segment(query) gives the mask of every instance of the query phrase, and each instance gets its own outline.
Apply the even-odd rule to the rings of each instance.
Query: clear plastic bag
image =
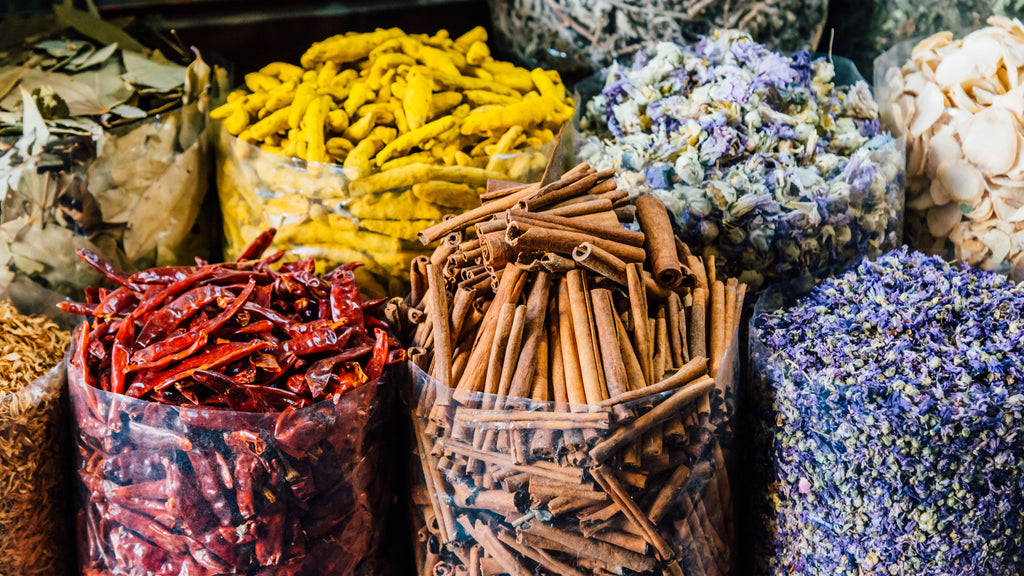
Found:
[[[878,119],[865,112],[873,107],[870,92],[851,60],[828,57],[834,77],[811,70],[810,75],[823,77],[825,97],[811,111],[794,109],[780,115],[762,102],[728,103],[741,120],[716,127],[715,115],[724,115],[717,93],[729,86],[726,71],[702,97],[672,80],[686,65],[676,63],[677,52],[688,55],[690,48],[665,47],[632,67],[620,63],[576,85],[587,105],[577,156],[599,169],[617,168],[618,187],[659,197],[673,216],[681,239],[698,252],[715,254],[721,275],[735,277],[757,289],[767,284],[804,275],[821,278],[841,270],[862,257],[875,257],[900,245],[903,232],[905,170],[904,140],[878,131]],[[639,114],[661,116],[657,124],[646,123],[617,138],[609,131],[608,109],[630,110],[637,100],[609,106],[609,98],[638,91],[659,90],[663,97],[639,105]],[[784,131],[817,130],[831,138],[828,146],[816,136],[817,147],[813,155],[785,150]],[[721,166],[706,166],[702,157],[717,139],[739,148],[726,155]],[[680,140],[703,138],[698,149],[680,153]],[[764,88],[742,74],[738,85],[764,92]],[[794,55],[786,68],[800,60],[817,62],[823,55]],[[752,44],[736,39],[731,41],[737,52]],[[690,113],[699,116],[700,128],[685,121]],[[860,138],[860,146],[849,148],[849,138]],[[789,95],[786,101],[795,106],[806,106]],[[612,83],[607,79],[612,70],[616,75]],[[720,139],[718,130],[731,135]]]
[[[68,551],[71,542],[70,519],[70,492],[65,471],[69,456],[67,423],[68,409],[66,370],[63,363],[59,363],[20,391],[0,396],[0,487],[0,566],[0,573],[28,576],[52,576],[66,574],[73,563]],[[34,285],[12,284],[3,289],[0,299],[7,300],[22,314],[46,314],[67,330],[72,320],[52,306],[57,296]]]
[[[157,404],[102,391],[86,384],[72,360],[69,373],[76,451],[79,562],[88,575],[271,574],[281,576],[375,574],[382,569],[378,551],[391,497],[390,428],[394,389],[405,371],[388,369],[378,383],[370,383],[344,393],[337,403],[329,400],[304,408],[277,413],[248,413]]]
[[[929,47],[925,45],[915,59],[911,57],[921,38],[898,42],[875,60],[875,88],[884,128],[905,136],[907,149],[906,228],[908,244],[927,253],[965,261],[975,266],[1005,274],[1018,283],[1024,280],[1024,163],[1021,159],[1021,130],[1013,110],[1024,97],[1021,90],[1007,78],[1006,65],[1014,69],[1014,75],[1024,68],[1000,57],[998,71],[988,74],[970,70],[962,82],[939,86],[933,74],[917,72]],[[1024,50],[1024,40],[1010,31],[990,26],[984,31],[999,34],[993,39],[1008,49]],[[946,75],[965,58],[975,58],[965,49],[930,58],[927,66],[936,67],[946,58],[956,59],[942,70]],[[998,158],[1000,152],[1018,148],[1018,159],[1007,162]],[[999,92],[1002,103],[983,100],[990,89]],[[975,46],[989,40],[979,31],[972,34]],[[934,119],[925,128],[918,119],[926,114]],[[957,42],[963,37],[957,34],[951,41]]]
[[[750,32],[755,39],[776,49],[789,51],[816,48],[823,31],[828,5],[828,0],[790,0],[774,3],[742,1],[722,4],[691,0],[628,0],[612,2],[596,0],[489,0],[498,45],[528,65],[555,69],[568,76],[581,76],[610,64],[622,55],[631,55],[639,49],[651,50],[660,41],[686,42],[717,27],[737,28]]]
[[[730,480],[736,383],[738,378],[737,335],[726,350],[710,399],[710,413],[699,414],[695,403],[674,408],[683,388],[635,400],[611,409],[544,402],[479,393],[468,395],[453,392],[413,365],[413,388],[405,406],[412,420],[415,456],[411,471],[411,498],[416,566],[419,574],[506,574],[707,573],[729,574],[736,560]],[[622,452],[611,448],[636,420],[633,416],[660,405],[664,419]],[[595,466],[592,454],[609,449],[616,455]]]
[[[418,255],[429,255],[432,249],[424,246],[416,237],[419,231],[439,222],[445,215],[457,213],[479,205],[479,193],[484,187],[485,181],[465,182],[465,191],[457,195],[433,194],[429,188],[417,186],[430,180],[430,176],[414,177],[415,182],[365,194],[350,189],[351,180],[341,165],[312,163],[262,150],[235,137],[219,127],[217,154],[217,185],[224,217],[225,259],[234,259],[262,231],[271,227],[278,229],[272,248],[287,250],[286,258],[316,258],[318,270],[329,270],[344,262],[361,261],[365,265],[356,271],[360,286],[368,294],[380,297],[407,291],[410,261]],[[504,179],[525,182],[538,180],[557,141],[552,140],[542,146],[506,155],[489,157],[484,168]]]
[[[191,263],[194,256],[208,256],[212,229],[198,216],[208,187],[208,152],[205,100],[200,100],[174,110],[87,136],[60,136],[47,140],[38,154],[12,146],[0,160],[0,221],[0,281],[7,283],[16,277],[28,278],[64,295],[80,298],[84,288],[101,282],[97,273],[75,256],[75,248],[90,248],[129,273],[150,267]],[[3,137],[13,145],[17,138]]]
[[[970,374],[958,358],[929,356],[908,342],[923,324],[956,323],[943,317],[951,306],[938,303],[994,290],[990,281],[978,281],[971,272],[954,280],[912,255],[913,279],[889,267],[892,263],[864,263],[861,269],[882,270],[886,277],[867,287],[847,284],[824,289],[843,303],[822,304],[832,297],[813,299],[821,313],[805,307],[807,330],[780,337],[788,324],[774,325],[772,335],[759,318],[793,307],[810,294],[816,284],[803,281],[777,285],[764,292],[756,303],[749,336],[750,385],[745,390],[744,428],[750,431],[751,480],[746,501],[753,537],[750,549],[755,574],[934,575],[1017,574],[1021,565],[1021,451],[1016,437],[1020,419],[1020,403],[997,400],[1001,396],[1020,398],[1013,375],[992,373],[993,384],[979,382],[990,374],[985,370],[964,385],[938,379],[937,372]],[[970,332],[955,337],[966,358],[987,355],[971,342],[987,328],[974,322]],[[891,373],[880,364],[883,356],[892,363],[904,363],[917,377]],[[871,343],[851,352],[848,343],[833,340],[839,331]],[[858,307],[850,293],[867,291],[872,305]],[[920,292],[920,276],[934,278],[935,292]],[[906,318],[904,334],[869,336],[899,325]],[[775,343],[814,339],[795,350]],[[836,328],[837,317],[848,318],[852,328]],[[863,358],[853,361],[855,376],[843,368],[852,356]],[[862,317],[878,318],[878,325],[859,324]],[[885,295],[874,291],[881,282],[892,288]],[[903,250],[882,258],[907,258]],[[961,285],[940,291],[952,281]],[[1009,301],[1020,297],[999,295]]]

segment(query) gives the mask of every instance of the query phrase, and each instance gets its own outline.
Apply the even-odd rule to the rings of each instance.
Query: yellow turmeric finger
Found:
[[[304,70],[300,67],[289,63],[279,62],[273,62],[258,70],[262,74],[276,77],[283,82],[290,82],[288,81],[298,82],[302,77]]]
[[[357,82],[352,85],[351,91],[343,106],[344,110],[351,118],[356,112],[358,108],[374,97],[373,91],[367,86],[365,82]]]
[[[318,87],[330,86],[334,78],[340,72],[340,66],[333,61],[325,62],[318,72],[316,82]]]
[[[388,53],[382,55],[373,61],[367,81],[370,88],[374,90],[379,90],[381,83],[381,79],[388,70],[396,68],[401,64],[412,65],[416,65],[416,60],[408,55],[400,53]]]
[[[459,76],[460,74],[459,69],[452,60],[450,56],[443,51],[426,45],[412,38],[403,38],[401,44],[403,52],[430,68],[448,75]]]
[[[484,185],[488,178],[501,178],[501,173],[475,168],[459,166],[439,166],[427,164],[414,164],[391,170],[369,175],[353,181],[349,186],[350,195],[357,196],[385,191],[397,188],[410,186],[416,183],[431,180],[439,180],[459,182],[478,185]]]
[[[484,90],[507,96],[521,97],[522,93],[508,86],[498,82],[439,72],[435,72],[435,82],[444,88],[459,90]],[[532,79],[529,86],[532,88]]]
[[[250,120],[249,115],[243,107],[239,106],[234,108],[232,113],[227,118],[223,120],[223,126],[231,135],[239,135],[248,125]]]
[[[493,133],[506,130],[512,126],[519,125],[526,127],[531,127],[542,122],[555,111],[554,101],[549,98],[539,97],[524,100],[518,103],[501,108],[492,109],[476,114],[471,114],[463,121],[460,129],[463,134],[484,133]]]
[[[406,121],[410,130],[415,130],[423,126],[427,122],[431,109],[433,82],[433,76],[427,68],[420,66],[413,68],[407,78],[407,83],[404,97],[402,102]]]
[[[349,152],[343,164],[343,169],[347,178],[354,180],[370,172],[371,160],[385,145],[382,139],[372,135],[355,144],[354,148]]]
[[[441,206],[463,210],[470,209],[480,205],[479,190],[466,184],[432,180],[415,184],[412,188],[413,195],[420,200]]]
[[[486,30],[481,26],[476,26],[458,38],[454,42],[454,47],[463,53],[467,53],[473,44],[479,42],[486,42],[488,38]]]
[[[287,130],[289,126],[289,121],[290,108],[286,107],[278,110],[272,113],[251,126],[251,130],[254,137],[259,140],[264,140],[273,134]]]
[[[341,158],[345,158],[350,151],[354,149],[354,145],[348,140],[342,137],[334,137],[326,140],[326,148],[329,155]]]
[[[364,139],[373,129],[376,124],[379,112],[373,111],[361,117],[349,126],[343,133],[346,138],[353,141],[358,141]]]
[[[502,106],[514,104],[521,100],[516,97],[508,96],[484,90],[468,90],[463,93],[467,101],[471,106],[476,107],[487,105],[502,105]]]
[[[400,136],[384,148],[376,157],[378,167],[395,155],[405,152],[455,127],[457,122],[452,116],[446,116]]]
[[[523,135],[523,129],[521,125],[516,125],[509,128],[498,140],[494,145],[485,149],[485,152],[489,155],[496,155],[505,154],[512,150],[518,139]]]
[[[289,108],[288,125],[292,128],[298,128],[306,110],[306,109],[313,100],[317,98],[316,87],[315,83],[303,82],[297,89],[293,101]]]
[[[256,72],[245,74],[244,81],[245,85],[253,92],[266,92],[275,88],[281,84],[281,81],[274,77]]]
[[[373,130],[371,134],[382,140],[385,144],[385,145],[390,143],[397,137],[398,133],[396,129],[391,127],[378,125]]]
[[[418,163],[430,163],[433,159],[433,155],[428,151],[423,151],[395,158],[386,162],[379,167],[383,171],[391,170],[393,169]]]
[[[482,42],[475,42],[466,54],[466,60],[468,64],[475,66],[480,65],[490,58],[490,51],[486,44]]]
[[[450,91],[433,93],[430,104],[430,109],[428,115],[428,119],[434,119],[461,103],[463,99],[463,95],[457,92]]]
[[[350,121],[349,117],[345,111],[341,109],[337,109],[329,112],[327,118],[327,125],[330,131],[337,133],[343,133],[349,126]]]
[[[210,111],[210,117],[213,119],[223,119],[228,117],[233,113],[235,109],[242,109],[242,100],[236,99],[237,100],[230,101]]]
[[[307,145],[307,161],[324,163],[328,160],[324,134],[324,127],[329,105],[329,97],[322,96],[313,100],[307,108],[301,122],[301,126]]]
[[[373,33],[356,34],[349,36],[337,35],[320,42],[314,43],[303,55],[300,60],[303,68],[311,68],[320,62],[332,61],[338,63],[353,62],[364,58],[375,48],[387,40],[392,38],[404,36],[404,32],[396,28],[387,30],[379,29]]]

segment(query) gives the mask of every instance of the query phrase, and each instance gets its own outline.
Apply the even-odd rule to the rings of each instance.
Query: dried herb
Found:
[[[664,201],[675,217],[683,240],[722,256],[717,260],[724,273],[757,287],[768,281],[806,274],[824,276],[865,254],[876,255],[897,245],[901,232],[904,159],[900,143],[879,129],[878,109],[865,82],[836,87],[835,68],[826,58],[813,60],[806,51],[787,57],[771,51],[741,32],[722,30],[689,47],[662,42],[650,58],[641,51],[632,66],[611,66],[602,91],[587,104],[587,115],[581,125],[586,136],[579,156],[600,170],[614,168],[621,187],[640,193],[652,193]]]
[[[519,58],[531,64],[554,68],[564,73],[584,73],[609,65],[618,58],[642,50],[653,51],[657,43],[663,41],[683,42],[720,27],[741,29],[774,49],[789,51],[817,48],[822,32],[828,6],[828,0],[740,0],[729,2],[712,2],[700,0],[491,0],[491,12],[499,43]]]
[[[66,496],[64,492],[65,424],[67,403],[64,370],[53,368],[59,363],[70,340],[70,335],[44,317],[22,315],[9,303],[0,301],[0,573],[32,576],[46,576],[62,573],[67,564],[67,536]]]
[[[215,90],[224,71],[210,68],[199,56],[187,67],[168,61],[157,49],[134,53],[123,46],[139,44],[85,12],[58,7],[58,21],[71,27],[18,38],[21,42],[0,53],[0,255],[0,282],[9,282],[16,275],[28,277],[58,292],[76,296],[100,278],[74,260],[70,247],[94,250],[130,270],[156,265],[185,263],[198,251],[206,252],[199,233],[193,229],[205,191],[205,107],[210,90]],[[96,38],[116,39],[118,43],[104,44]]]
[[[763,443],[752,454],[760,455],[762,542],[756,554],[763,574],[977,575],[1018,573],[1024,557],[1024,445],[1019,441],[1024,419],[1024,288],[998,275],[911,252],[904,248],[823,283],[794,303],[765,295],[752,324],[750,346],[756,373],[753,414],[759,419],[755,431]]]

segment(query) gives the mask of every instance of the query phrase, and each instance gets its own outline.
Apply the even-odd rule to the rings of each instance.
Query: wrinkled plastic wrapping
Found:
[[[375,574],[381,570],[378,549],[390,500],[389,429],[395,379],[402,372],[389,370],[377,384],[367,384],[343,394],[338,402],[326,401],[304,408],[278,413],[248,413],[157,404],[107,392],[86,385],[73,362],[68,365],[77,455],[77,533],[80,564],[88,575],[168,576],[234,574],[293,576]]]
[[[1021,176],[1024,165],[1020,159],[1005,173],[994,173],[972,162],[972,158],[989,156],[983,153],[970,157],[965,150],[965,143],[972,134],[965,127],[993,106],[981,106],[961,88],[959,102],[952,102],[945,96],[940,114],[929,128],[915,137],[910,132],[911,123],[919,116],[915,109],[922,103],[915,98],[922,87],[913,88],[908,84],[913,75],[903,76],[900,70],[904,65],[913,65],[911,54],[922,37],[897,43],[876,59],[874,82],[883,127],[895,133],[905,134],[907,163],[906,210],[906,239],[908,244],[926,253],[963,261],[975,266],[1007,275],[1016,282],[1024,281],[1024,183]],[[974,74],[961,84],[973,93],[973,86],[992,80],[1003,90],[1004,69],[996,75]],[[971,190],[971,179],[956,178],[962,165],[981,181],[977,192]],[[1013,124],[1012,104],[1022,98],[1006,92],[1008,124]],[[1021,130],[1019,125],[1012,129],[1019,143]],[[961,102],[977,107],[976,111],[967,110]],[[953,92],[953,88],[947,87],[937,93]],[[904,90],[904,86],[915,92],[914,97]],[[988,138],[997,139],[1000,135],[988,134]],[[976,138],[970,145],[978,147]]]
[[[489,0],[498,46],[529,65],[555,69],[564,74],[580,76],[609,65],[619,57],[633,54],[639,49],[650,51],[661,41],[685,42],[716,27],[737,28],[747,31],[758,41],[778,50],[816,49],[821,37],[828,7],[828,0],[788,0],[774,3],[742,0],[729,3],[710,3],[697,0],[628,0],[612,2],[597,0]]]
[[[0,281],[9,282],[16,276],[28,278],[62,294],[80,298],[85,287],[100,283],[99,274],[75,256],[75,248],[89,248],[128,272],[159,266],[191,263],[194,256],[208,256],[209,226],[199,226],[199,213],[208,185],[208,172],[205,101],[198,101],[175,110],[106,130],[94,136],[56,136],[46,142],[40,154],[28,154],[14,145],[0,161]],[[13,145],[17,138],[5,137],[1,140]]]
[[[757,289],[768,284],[803,276],[823,278],[840,271],[863,257],[876,257],[902,244],[906,163],[904,137],[877,133],[850,154],[836,154],[821,145],[810,159],[784,154],[745,153],[722,170],[708,170],[702,183],[692,186],[670,181],[656,187],[649,178],[659,160],[654,149],[638,153],[629,136],[610,145],[596,135],[580,136],[576,155],[599,168],[617,167],[619,187],[638,193],[650,193],[661,199],[674,219],[680,238],[697,252],[715,254],[719,270],[724,276],[735,277]],[[835,86],[853,86],[864,79],[850,60],[841,57],[829,58],[835,72]],[[607,69],[576,85],[582,100],[592,106],[606,85]],[[581,128],[581,132],[594,131],[593,120]]]
[[[477,393],[466,396],[447,388],[413,365],[413,388],[405,403],[412,421],[415,456],[411,471],[415,558],[419,575],[463,573],[478,574],[612,574],[633,573],[674,574],[730,574],[736,558],[730,484],[736,384],[739,373],[737,334],[727,348],[710,399],[710,414],[698,414],[697,403],[689,403],[637,441],[638,459],[625,463],[623,452],[596,467],[588,452],[629,424],[633,414],[642,414],[670,398],[672,391],[629,402],[614,410]],[[559,423],[568,413],[599,419],[592,429],[578,424],[556,424],[558,429],[546,430],[544,422]],[[474,449],[473,434],[496,434],[496,450]],[[653,518],[645,530],[627,518],[620,506],[631,505],[641,516]],[[620,504],[612,492],[625,493],[631,504]],[[605,419],[593,414],[604,409]]]
[[[63,464],[69,455],[66,438],[67,399],[66,374],[63,364],[59,364],[19,392],[0,397],[0,435],[9,449],[0,451],[0,511],[0,572],[27,576],[65,574],[69,564],[68,491]],[[41,524],[29,525],[12,517],[9,524],[4,518],[16,511],[51,517],[49,521]],[[21,554],[26,550],[32,550],[31,555]],[[30,427],[23,425],[30,421],[34,424]],[[43,506],[43,510],[29,508]]]
[[[919,379],[905,380],[882,373],[868,357],[894,353],[910,362],[918,353],[906,348],[907,336],[875,338],[880,344],[860,351],[873,371],[866,367],[853,379],[846,370],[828,368],[837,361],[822,360],[818,374],[807,373],[804,351],[783,350],[769,343],[759,317],[793,307],[815,287],[810,282],[793,282],[768,289],[756,302],[749,338],[750,388],[746,393],[744,422],[750,431],[751,484],[748,508],[755,536],[750,550],[757,575],[869,574],[874,575],[1017,574],[1021,565],[1020,500],[1022,477],[1019,449],[1001,450],[1003,433],[1012,446],[1018,402],[997,400],[999,394],[1015,395],[1012,376],[992,376],[999,384],[969,384],[962,392],[929,378],[932,371],[924,362],[960,363],[959,359],[922,358]],[[925,297],[910,291],[905,299],[876,302],[878,315],[934,314],[915,308],[914,298]],[[945,515],[955,505],[977,511],[971,519]],[[938,429],[956,428],[956,440],[938,440]],[[990,504],[980,500],[991,492],[994,500],[1003,502]],[[822,342],[819,348],[825,355],[832,343]],[[850,331],[878,330],[866,324]],[[976,462],[977,469],[966,469],[964,461]],[[897,274],[885,282],[904,282]],[[992,397],[987,419],[985,402]],[[830,338],[809,330],[818,339]],[[1001,430],[989,434],[988,426]]]
[[[67,421],[68,407],[66,371],[62,362],[19,391],[0,396],[0,490],[0,573],[30,576],[64,575],[72,565],[67,551],[70,544],[70,492],[66,476],[66,462],[69,457]],[[57,296],[34,285],[16,283],[0,289],[0,299],[8,300],[22,314],[44,314],[65,329],[71,329],[75,320],[54,308]]]
[[[416,238],[419,231],[439,222],[445,215],[458,213],[478,205],[485,182],[464,182],[472,187],[458,197],[433,197],[424,192],[414,193],[414,185],[404,185],[381,192],[360,195],[349,190],[351,181],[341,165],[311,163],[266,151],[242,141],[219,128],[217,151],[217,185],[224,217],[225,259],[235,259],[259,233],[272,226],[278,230],[272,248],[286,250],[286,259],[316,258],[318,271],[329,270],[343,263],[361,260],[365,265],[356,271],[360,287],[367,293],[378,297],[407,291],[409,265],[414,257],[432,252]],[[508,180],[526,182],[539,179],[557,140],[553,140],[542,146],[506,155],[488,157],[482,167]],[[417,181],[431,180],[428,175]]]

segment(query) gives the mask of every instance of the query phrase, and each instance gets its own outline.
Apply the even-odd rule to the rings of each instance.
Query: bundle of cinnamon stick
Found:
[[[409,331],[412,361],[418,368],[411,410],[421,479],[413,491],[418,527],[417,563],[421,574],[606,574],[647,573],[715,575],[728,572],[732,558],[732,501],[722,445],[729,438],[736,364],[736,337],[746,287],[732,279],[716,279],[713,257],[700,258],[675,238],[665,205],[652,195],[635,199],[615,186],[614,174],[580,164],[559,177],[528,185],[491,181],[481,206],[421,232],[423,242],[442,241],[432,255],[412,262],[412,294],[388,302],[387,315]]]

